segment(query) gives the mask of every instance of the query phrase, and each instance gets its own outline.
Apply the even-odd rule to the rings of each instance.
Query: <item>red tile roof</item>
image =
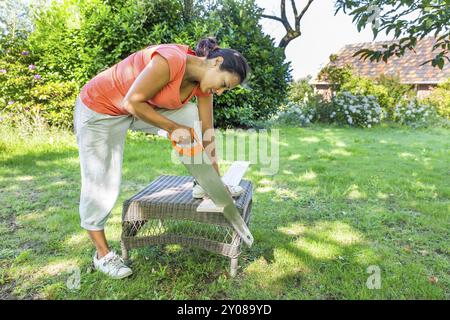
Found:
[[[431,51],[435,40],[432,36],[423,39],[418,42],[414,50],[406,50],[404,55],[400,57],[394,56],[390,57],[387,62],[381,61],[379,62],[361,59],[360,56],[353,57],[353,54],[362,49],[383,50],[382,45],[386,44],[388,45],[393,43],[393,41],[385,41],[366,43],[352,44],[344,46],[337,54],[337,60],[330,62],[327,64],[342,67],[347,64],[351,65],[354,69],[355,73],[361,76],[372,78],[384,74],[384,75],[399,76],[401,83],[414,84],[423,83],[436,84],[446,80],[450,75],[450,62],[445,59],[445,64],[442,70],[437,67],[433,67],[430,63],[420,65],[424,62],[433,58],[439,50]],[[312,84],[326,83],[327,81],[315,79]]]

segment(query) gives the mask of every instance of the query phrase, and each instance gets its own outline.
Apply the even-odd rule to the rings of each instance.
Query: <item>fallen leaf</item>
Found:
[[[428,279],[430,283],[434,284],[438,282],[438,278],[434,276],[430,276]]]

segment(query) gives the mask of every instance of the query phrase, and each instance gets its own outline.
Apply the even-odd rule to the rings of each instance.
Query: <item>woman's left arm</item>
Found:
[[[204,148],[211,160],[212,164],[214,168],[217,172],[220,177],[220,173],[216,156],[216,151],[214,131],[213,120],[213,97],[212,95],[208,97],[197,97],[198,104],[199,118],[201,122],[202,126],[203,144]]]

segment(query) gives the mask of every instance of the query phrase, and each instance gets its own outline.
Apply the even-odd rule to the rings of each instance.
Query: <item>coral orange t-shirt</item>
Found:
[[[127,115],[129,113],[121,107],[121,103],[131,86],[139,74],[151,60],[157,52],[168,61],[170,74],[170,80],[160,91],[147,102],[160,108],[172,109],[176,109],[180,108],[184,105],[194,96],[209,96],[212,94],[201,92],[199,85],[196,86],[189,97],[184,101],[180,101],[180,87],[185,71],[187,54],[195,55],[195,52],[190,49],[187,45],[175,44],[162,44],[150,46],[134,53],[111,67],[101,72],[84,85],[80,93],[80,99],[86,106],[99,113],[111,115]]]

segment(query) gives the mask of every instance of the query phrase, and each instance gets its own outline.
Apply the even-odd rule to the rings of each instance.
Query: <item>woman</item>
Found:
[[[220,95],[225,91],[232,89],[245,81],[250,70],[245,58],[238,51],[218,47],[217,41],[213,38],[205,38],[198,43],[195,52],[185,45],[173,44],[165,44],[150,46],[131,55],[110,68],[98,74],[85,85],[77,98],[74,119],[74,126],[78,144],[82,182],[79,209],[82,227],[86,229],[96,248],[93,259],[95,268],[113,278],[120,279],[132,275],[132,270],[126,266],[118,255],[110,250],[104,232],[104,226],[119,194],[124,143],[128,129],[144,131],[154,133],[160,128],[171,134],[174,140],[181,143],[192,141],[190,131],[195,121],[201,121],[201,133],[213,128],[213,93]],[[215,156],[214,138],[203,141],[204,147],[212,151],[210,155],[213,166],[220,175]],[[202,189],[197,187],[195,196],[202,196]],[[193,96],[197,96],[197,105],[189,102]]]

